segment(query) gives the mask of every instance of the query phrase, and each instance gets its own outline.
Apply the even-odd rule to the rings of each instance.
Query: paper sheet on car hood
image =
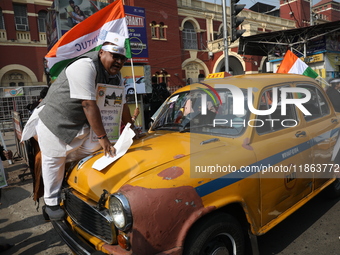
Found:
[[[133,137],[135,136],[135,132],[130,128],[131,123],[128,123],[125,127],[117,142],[115,143],[114,147],[116,150],[116,156],[112,157],[105,156],[105,155],[95,161],[91,168],[93,168],[99,171],[103,170],[106,167],[124,155],[132,144],[133,142]]]

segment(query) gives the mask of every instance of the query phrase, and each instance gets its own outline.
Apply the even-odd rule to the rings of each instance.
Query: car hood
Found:
[[[228,149],[234,150],[236,146],[229,143],[235,140],[230,139],[226,142],[208,135],[184,133],[168,133],[162,134],[154,133],[142,139],[136,140],[127,153],[104,169],[102,171],[98,171],[92,168],[93,163],[98,159],[103,156],[102,152],[93,155],[84,160],[75,167],[69,174],[67,181],[70,186],[85,195],[90,197],[94,200],[97,200],[103,192],[104,189],[112,193],[116,192],[119,188],[130,180],[141,174],[173,161],[179,160],[190,155],[209,150],[209,152],[215,148],[228,145]]]

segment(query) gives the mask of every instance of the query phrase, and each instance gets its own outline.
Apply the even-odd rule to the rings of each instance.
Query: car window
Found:
[[[127,84],[133,83],[133,78],[127,78],[125,81],[126,85]]]
[[[297,87],[299,87],[304,88],[309,90],[311,94],[311,98],[308,102],[303,104],[303,106],[312,114],[310,115],[304,115],[304,117],[306,121],[310,121],[321,117],[329,114],[330,113],[330,109],[328,104],[324,96],[320,90],[320,89],[312,85],[297,85]]]
[[[276,87],[278,96],[277,97],[277,105],[276,109],[273,113],[266,115],[257,115],[256,120],[256,130],[259,135],[264,134],[284,129],[290,127],[296,126],[298,124],[298,120],[295,107],[291,104],[286,104],[286,115],[283,115],[281,111],[281,88],[287,87],[289,86],[279,86],[281,87]],[[258,110],[266,110],[271,109],[274,100],[273,95],[273,88],[269,88],[264,91],[261,95]],[[293,98],[293,93],[287,93],[287,98]]]
[[[139,84],[144,83],[144,77],[143,77],[137,80],[139,81],[135,82]]]
[[[249,114],[247,102],[247,91],[243,89],[241,90],[243,94],[243,108],[241,104],[240,107],[244,110],[242,114],[233,115],[233,97],[229,89],[224,88],[211,91],[201,88],[176,94],[171,96],[158,115],[151,130],[169,130],[185,132],[199,133],[230,136],[239,135],[244,132]]]

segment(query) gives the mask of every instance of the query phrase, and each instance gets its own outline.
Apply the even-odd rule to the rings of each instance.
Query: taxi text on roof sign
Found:
[[[210,79],[220,78],[224,78],[230,76],[231,76],[231,74],[227,72],[219,72],[217,73],[212,73],[207,76],[205,80]]]

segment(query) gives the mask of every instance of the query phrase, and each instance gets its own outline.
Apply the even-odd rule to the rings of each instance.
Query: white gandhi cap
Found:
[[[102,46],[102,48],[104,51],[108,51],[112,53],[120,54],[126,56],[126,51],[124,46],[125,44],[125,37],[119,34],[112,32],[108,32],[103,43],[108,42],[115,44],[116,45],[108,45]]]

